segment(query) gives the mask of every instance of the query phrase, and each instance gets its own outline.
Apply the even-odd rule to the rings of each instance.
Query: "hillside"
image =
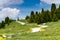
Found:
[[[6,28],[4,29],[0,29],[0,34],[10,35],[11,33],[12,37],[11,38],[7,38],[7,40],[59,40],[60,38],[60,21],[56,22],[49,22],[45,24],[48,25],[48,29],[47,27],[46,30],[43,32],[30,33],[28,33],[29,29],[31,28],[38,27],[36,23],[31,23],[31,24],[27,22],[25,22],[25,25],[22,25],[16,22],[13,22],[9,24],[11,25],[6,25]]]

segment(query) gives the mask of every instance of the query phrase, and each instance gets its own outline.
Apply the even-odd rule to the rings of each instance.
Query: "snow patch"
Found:
[[[32,31],[30,32],[38,32],[42,30],[39,28],[33,28],[31,29]]]
[[[25,25],[25,23],[18,21],[16,22],[20,24],[22,25]]]
[[[37,27],[39,28],[35,27],[37,28],[30,28],[30,32],[32,33],[39,32],[45,31],[45,29],[43,28]]]
[[[8,36],[5,35],[1,35],[5,38]]]
[[[47,28],[49,26],[43,25],[40,26],[43,28]]]

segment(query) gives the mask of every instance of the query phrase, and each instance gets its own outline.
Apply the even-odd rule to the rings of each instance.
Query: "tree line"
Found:
[[[30,16],[26,16],[26,18],[24,19],[28,20],[29,23],[35,23],[39,24],[49,22],[55,22],[59,20],[60,18],[60,4],[58,8],[55,7],[57,6],[53,3],[52,2],[51,9],[52,10],[44,10],[43,7],[41,12],[35,11],[37,12],[31,11],[31,12]]]
[[[3,28],[5,28],[6,23],[8,26],[13,20],[8,17],[6,17],[4,21],[0,22],[0,29]]]

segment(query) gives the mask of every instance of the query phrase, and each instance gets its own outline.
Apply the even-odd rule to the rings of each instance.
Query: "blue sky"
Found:
[[[23,18],[21,19],[26,18],[24,17],[28,15],[32,12],[31,11],[37,12],[35,11],[39,11],[40,12],[43,7],[45,11],[46,10],[48,9],[49,11],[51,7],[52,2],[53,3],[55,3],[58,8],[59,3],[60,5],[60,0],[0,0],[0,20],[4,20],[4,18],[8,16],[9,18],[16,19],[19,17],[20,19]]]
[[[40,9],[40,0],[24,0],[24,3],[22,4],[14,5],[10,5],[10,7],[11,7],[15,8],[13,7],[20,9],[21,11],[21,12],[20,16],[24,16],[24,18],[27,14],[28,16],[32,10],[35,11],[40,11],[41,7]]]
[[[41,11],[42,8],[46,9],[50,9],[50,5],[46,4],[47,3],[42,2],[39,0],[24,0],[24,3],[22,4],[14,5],[10,5],[10,7],[15,8],[13,7],[20,9],[21,11],[21,12],[20,16],[25,17],[25,16],[30,14],[31,11]],[[48,7],[47,8],[47,6],[48,6]]]

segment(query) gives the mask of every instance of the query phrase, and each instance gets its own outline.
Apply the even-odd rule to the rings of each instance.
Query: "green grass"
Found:
[[[18,22],[13,22],[9,24],[11,25],[6,25],[6,28],[4,29],[0,29],[0,34],[11,34],[9,33],[14,34],[12,38],[10,39],[6,39],[9,40],[60,40],[60,21],[56,22],[49,22],[45,25],[48,25],[48,29],[47,27],[45,32],[30,33],[27,33],[27,32],[30,28],[37,27],[38,27],[36,23],[32,23],[30,24],[26,22],[26,25],[23,26],[17,23]],[[20,34],[19,35],[19,33],[20,33]]]

